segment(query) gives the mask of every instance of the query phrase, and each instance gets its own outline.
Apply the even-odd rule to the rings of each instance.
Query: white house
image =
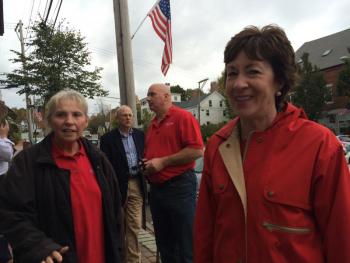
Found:
[[[147,98],[144,98],[140,100],[141,110],[141,120],[143,117],[143,115],[145,111],[148,111],[149,113],[150,109],[149,106],[147,102]],[[172,101],[176,103],[181,103],[181,94],[179,93],[171,93]]]
[[[211,93],[200,97],[201,98],[196,98],[190,101],[181,101],[181,95],[179,94],[172,93],[172,98],[173,104],[186,110],[190,112],[200,121],[200,125],[207,124],[215,124],[228,121],[227,106],[226,108],[225,97],[218,92],[216,91]],[[141,119],[144,111],[150,111],[146,98],[140,99],[141,107]],[[200,112],[200,115],[197,113]]]
[[[173,103],[176,105],[190,112],[200,121],[200,125],[207,124],[215,124],[223,122],[227,122],[229,120],[227,112],[227,109],[225,101],[225,97],[218,92],[215,91],[211,93],[200,97],[200,99],[196,98],[190,101],[178,103]]]

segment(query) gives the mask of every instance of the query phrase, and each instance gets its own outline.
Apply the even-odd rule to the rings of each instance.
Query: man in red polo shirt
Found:
[[[150,204],[154,227],[157,245],[161,255],[162,262],[178,262],[187,263],[192,262],[192,229],[195,207],[197,181],[193,169],[195,160],[203,155],[203,143],[199,125],[197,121],[191,113],[172,105],[170,89],[169,86],[162,84],[152,84],[148,90],[147,99],[150,109],[156,114],[149,127],[146,135],[145,148],[144,173],[151,185]]]

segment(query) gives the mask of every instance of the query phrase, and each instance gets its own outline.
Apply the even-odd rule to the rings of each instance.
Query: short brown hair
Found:
[[[272,67],[275,76],[275,80],[281,83],[281,96],[276,97],[276,107],[278,111],[283,107],[286,94],[295,84],[297,71],[297,67],[295,61],[295,54],[290,42],[287,37],[283,29],[276,25],[267,25],[260,29],[255,26],[249,26],[244,29],[233,37],[231,39],[227,44],[224,53],[224,63],[227,64],[235,59],[242,50],[250,59],[257,60],[266,60]]]

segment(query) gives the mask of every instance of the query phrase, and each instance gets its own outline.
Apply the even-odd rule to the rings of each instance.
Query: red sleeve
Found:
[[[345,160],[342,147],[339,145],[336,150],[325,149],[321,150],[319,161],[316,170],[317,177],[315,183],[314,206],[316,220],[319,226],[322,235],[323,245],[323,250],[328,263],[343,262],[350,262],[350,226],[349,222],[350,216],[350,177],[348,165]],[[322,151],[325,154],[322,156]],[[331,154],[328,152],[334,152]]]
[[[214,262],[213,258],[214,230],[215,217],[216,213],[216,208],[212,189],[212,185],[210,175],[210,165],[211,161],[208,152],[211,150],[207,148],[204,157],[204,164],[203,173],[201,181],[200,189],[198,201],[196,209],[194,225],[194,238],[193,242],[194,252],[193,254],[194,258],[194,263],[210,263]]]
[[[197,120],[195,119],[191,113],[187,112],[185,112],[181,118],[179,124],[180,134],[182,145],[182,147],[189,147],[198,149],[202,149],[203,147],[203,142],[199,124]]]

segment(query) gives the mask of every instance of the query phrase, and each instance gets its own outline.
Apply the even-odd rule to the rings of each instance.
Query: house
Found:
[[[217,91],[215,91],[208,94],[192,100],[179,103],[173,103],[176,105],[192,113],[199,121],[200,125],[209,124],[217,124],[222,122],[226,122],[229,120],[225,101],[225,97]]]
[[[218,92],[219,91],[215,91],[206,95],[195,98],[189,101],[181,101],[181,94],[172,93],[172,98],[173,104],[190,112],[200,121],[200,125],[207,124],[215,124],[223,122],[227,122],[229,120],[225,101],[225,97]],[[145,111],[150,111],[146,98],[140,100],[141,106],[141,116],[145,115]],[[200,115],[197,113],[200,112]]]
[[[312,41],[304,43],[296,52],[296,59],[297,63],[301,63],[301,56],[305,53],[309,53],[309,62],[313,65],[317,66],[323,74],[330,95],[326,102],[325,113],[323,118],[318,121],[330,128],[337,134],[348,131],[347,133],[350,132],[350,112],[345,110],[349,101],[348,97],[342,96],[337,96],[337,81],[339,72],[344,68],[344,59],[350,59],[350,28]]]
[[[147,102],[147,98],[144,98],[140,100],[141,116],[141,118],[142,120],[145,113],[146,112],[150,112],[150,110],[149,106]],[[179,93],[171,93],[172,101],[176,103],[180,103],[181,101],[181,94]]]

